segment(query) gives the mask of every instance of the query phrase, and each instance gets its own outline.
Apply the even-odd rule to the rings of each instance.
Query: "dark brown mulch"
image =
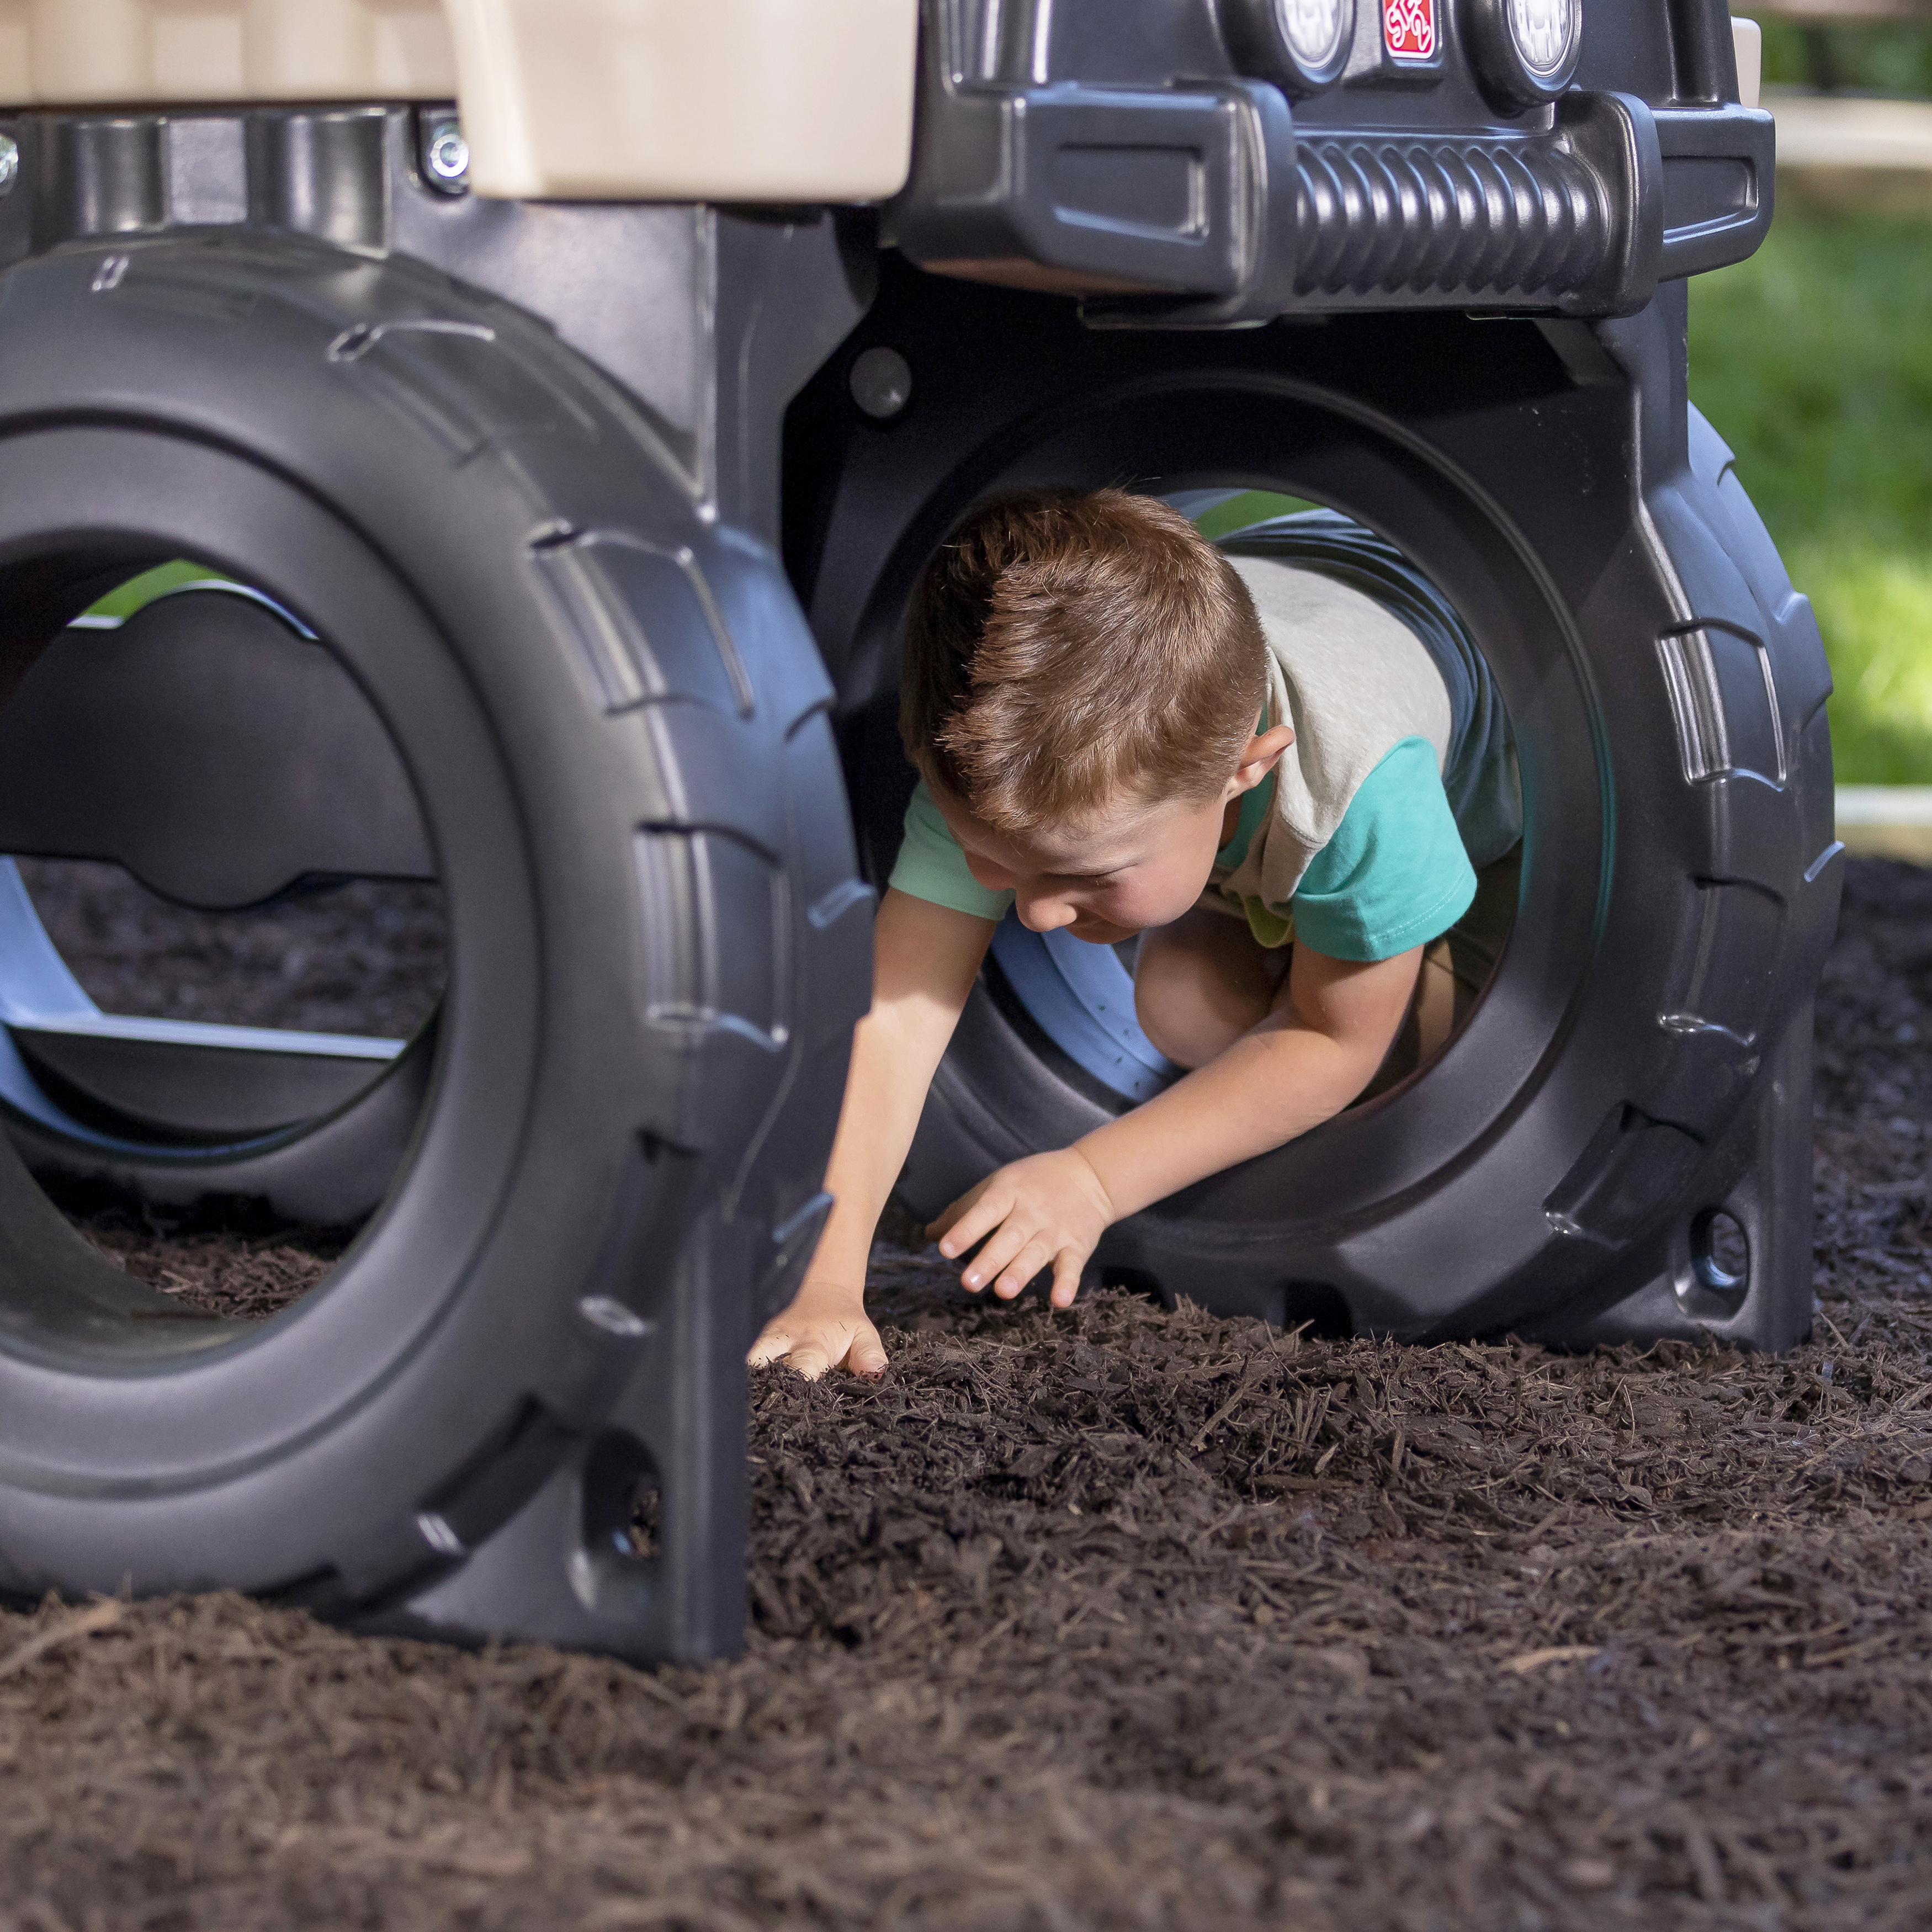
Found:
[[[1932,1919],[1932,1340],[1924,1138],[1932,1124],[1932,873],[1860,864],[1820,1004],[1818,1336],[1780,1360],[1676,1346],[1567,1358],[1513,1343],[1416,1349],[1288,1336],[1105,1294],[1064,1315],[976,1304],[902,1246],[874,1257],[894,1368],[878,1388],[764,1375],[754,1386],[753,1634],[740,1663],[656,1676],[535,1648],[472,1656],[341,1634],[227,1597],[46,1609],[0,1622],[0,1925],[21,1927],[764,1927],[1489,1928],[1910,1928]]]
[[[342,1244],[286,1233],[254,1236],[231,1228],[170,1228],[164,1221],[142,1218],[116,1206],[81,1218],[88,1238],[130,1274],[200,1313],[242,1318],[265,1318],[292,1304],[326,1277]]]
[[[429,1015],[445,979],[445,934],[439,887],[361,880],[288,898],[260,910],[204,914],[174,906],[143,890],[116,867],[88,861],[16,861],[43,923],[89,996],[106,1011],[150,1017],[407,1038]]]

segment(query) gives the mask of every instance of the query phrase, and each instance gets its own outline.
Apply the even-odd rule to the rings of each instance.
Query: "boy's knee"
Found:
[[[1135,1015],[1140,1028],[1155,1049],[1168,1059],[1184,1064],[1174,1049],[1178,1042],[1168,1027],[1167,1002],[1152,980],[1153,976],[1144,970],[1136,974],[1134,990]]]
[[[1210,913],[1187,919],[1144,935],[1138,956],[1135,980],[1136,1017],[1151,1043],[1170,1060],[1189,1069],[1205,1065],[1265,1017],[1278,991],[1287,956],[1265,955],[1243,928]]]
[[[1230,1044],[1234,1034],[1205,998],[1192,962],[1184,955],[1177,958],[1163,950],[1142,958],[1135,980],[1135,1013],[1142,1030],[1157,1051],[1178,1065],[1190,1069],[1203,1065]]]

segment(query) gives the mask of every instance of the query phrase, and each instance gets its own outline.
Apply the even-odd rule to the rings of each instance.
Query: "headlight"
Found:
[[[1552,100],[1567,87],[1575,70],[1582,38],[1582,0],[1468,0],[1468,35],[1481,80],[1490,94],[1511,106],[1534,106]]]
[[[1228,46],[1243,71],[1274,81],[1291,93],[1302,96],[1315,92],[1336,80],[1347,64],[1354,35],[1354,0],[1220,0],[1220,14]]]
[[[1354,10],[1348,0],[1274,0],[1274,10],[1280,20],[1281,34],[1294,62],[1304,73],[1312,75],[1329,73],[1346,52]]]
[[[1542,82],[1562,86],[1573,70],[1580,36],[1581,0],[1507,0],[1508,25],[1516,52],[1526,71]]]

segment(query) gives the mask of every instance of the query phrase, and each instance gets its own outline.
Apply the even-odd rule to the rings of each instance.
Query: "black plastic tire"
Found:
[[[840,688],[848,769],[874,877],[885,876],[910,781],[893,728],[898,632],[925,556],[980,494],[1019,484],[1135,482],[1160,493],[1217,485],[1281,490],[1331,505],[1386,536],[1438,586],[1482,645],[1511,717],[1521,755],[1528,824],[1520,914],[1504,961],[1466,1026],[1421,1074],[1295,1143],[1202,1182],[1109,1232],[1100,1269],[1219,1308],[1415,1338],[1519,1328],[1558,1339],[1706,1332],[1779,1346],[1809,1327],[1809,1000],[1834,920],[1838,884],[1822,647],[1716,436],[1685,404],[1682,285],[1630,321],[1588,326],[1397,316],[1220,335],[1085,329],[1070,304],[897,272],[842,355],[794,408],[788,447],[788,558]],[[904,1184],[911,1205],[933,1211],[1002,1161],[1078,1136],[1115,1106],[1051,1052],[994,966],[973,998],[930,1097]],[[880,345],[899,350],[911,368],[910,407],[882,425],[853,408],[844,384],[853,358]],[[1707,1233],[1718,1211],[1743,1226],[1751,1258],[1741,1279],[1713,1264]]]
[[[418,793],[447,896],[453,968],[422,1109],[388,1198],[322,1290],[260,1327],[153,1318],[165,1306],[74,1234],[0,1144],[0,1583],[15,1592],[232,1586],[360,1614],[423,1598],[561,1472],[573,1486],[576,1542],[555,1550],[551,1604],[443,1600],[440,1628],[519,1629],[648,1654],[710,1654],[732,1645],[741,1619],[742,1352],[763,1312],[783,1300],[823,1214],[818,1183],[869,971],[869,893],[856,880],[820,664],[776,561],[752,540],[704,520],[664,442],[625,395],[526,315],[415,265],[258,240],[74,248],[21,266],[0,282],[0,660],[17,671],[106,574],[188,554],[260,586],[331,643],[386,724]],[[662,1553],[621,1576],[602,1532],[646,1481],[662,1490]]]

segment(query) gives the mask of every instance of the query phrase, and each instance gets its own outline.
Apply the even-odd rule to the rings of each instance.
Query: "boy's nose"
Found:
[[[1030,896],[1022,893],[1016,896],[1016,908],[1022,924],[1034,932],[1046,933],[1071,925],[1078,916],[1076,908],[1065,901],[1050,896]]]

